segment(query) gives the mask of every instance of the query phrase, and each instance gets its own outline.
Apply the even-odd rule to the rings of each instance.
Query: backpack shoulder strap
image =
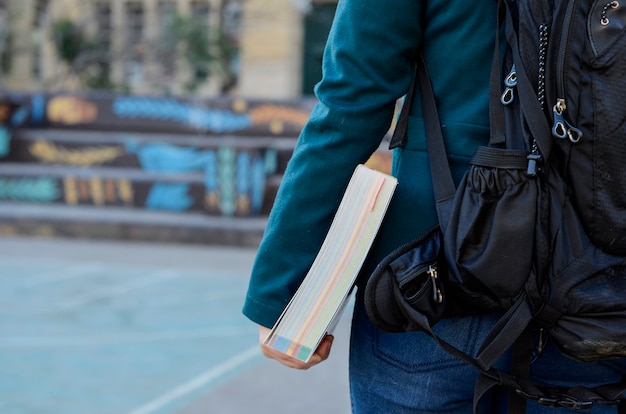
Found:
[[[420,52],[416,60],[415,73],[411,86],[407,94],[395,129],[389,147],[390,149],[405,146],[408,126],[408,120],[412,104],[415,98],[415,91],[418,87],[422,103],[422,107],[427,146],[428,150],[430,169],[437,207],[437,211],[440,225],[444,231],[449,216],[449,212],[456,189],[449,164],[435,98],[426,64],[422,53]]]

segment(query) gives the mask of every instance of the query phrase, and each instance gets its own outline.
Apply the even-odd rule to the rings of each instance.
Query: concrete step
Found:
[[[265,217],[224,217],[212,216],[200,213],[179,213],[122,208],[117,207],[74,206],[13,202],[0,202],[0,236],[26,236],[141,241],[176,243],[186,243],[229,246],[257,247],[261,239],[266,223]]]

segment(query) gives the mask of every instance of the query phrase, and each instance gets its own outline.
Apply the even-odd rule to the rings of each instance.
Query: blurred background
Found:
[[[33,91],[78,90],[109,90],[146,94],[175,94],[190,93],[205,97],[234,93],[265,98],[298,98],[312,93],[313,86],[319,79],[321,53],[337,4],[332,0],[270,0],[266,1],[244,0],[1,0],[0,5],[0,52],[3,86]]]
[[[211,243],[257,246],[277,188],[300,131],[316,101],[312,90],[321,77],[321,58],[336,6],[336,1],[281,0],[0,0],[0,204],[0,224],[0,234],[26,234]],[[368,163],[375,168],[388,171],[391,158],[382,146]]]
[[[256,328],[240,314],[250,268],[280,181],[299,134],[316,101],[312,90],[320,78],[323,49],[336,7],[336,0],[0,0],[0,368],[0,414],[55,413],[181,413],[348,412],[346,351],[349,317],[338,327],[336,349],[327,365],[304,373],[292,372],[263,359],[257,348]],[[390,155],[383,143],[367,164],[383,171],[390,171]]]

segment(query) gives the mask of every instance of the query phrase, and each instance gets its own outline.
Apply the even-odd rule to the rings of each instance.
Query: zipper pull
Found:
[[[553,113],[554,121],[552,129],[552,133],[556,138],[563,139],[568,138],[573,143],[578,143],[583,136],[582,131],[569,123],[565,118],[563,114],[567,108],[564,98],[559,98],[553,108]]]
[[[541,155],[537,153],[532,153],[527,156],[528,161],[527,170],[526,174],[530,177],[535,177],[537,174],[539,168],[538,164],[541,160]]]
[[[566,138],[567,134],[566,122],[563,116],[563,113],[566,108],[565,101],[562,99],[558,99],[557,103],[553,107],[553,113],[554,121],[552,129],[552,134],[557,138],[562,139]]]
[[[512,103],[514,99],[514,89],[517,84],[517,76],[515,64],[513,64],[512,68],[504,80],[504,84],[506,87],[504,91],[501,96],[501,103],[504,105],[508,105]]]
[[[437,286],[438,274],[436,265],[432,264],[428,268],[427,272],[431,279],[433,287],[433,300],[438,303],[442,303],[443,301],[443,296],[441,291],[439,287]]]
[[[528,162],[526,174],[530,177],[535,177],[538,172],[540,167],[539,163],[541,162],[542,157],[539,151],[536,141],[533,141],[531,152],[527,157]]]
[[[568,125],[568,130],[567,134],[569,139],[572,143],[576,143],[580,141],[580,140],[583,136],[583,131],[569,124]]]
[[[510,87],[514,87],[518,84],[517,78],[516,67],[514,63],[509,73],[505,78],[504,82],[506,86]]]

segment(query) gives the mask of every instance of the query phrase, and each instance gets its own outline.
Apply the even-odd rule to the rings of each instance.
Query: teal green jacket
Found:
[[[301,134],[282,181],[253,267],[243,313],[253,321],[264,326],[272,326],[301,282],[321,245],[355,166],[366,161],[377,148],[391,124],[396,100],[407,92],[413,76],[413,63],[418,49],[422,49],[431,76],[447,148],[455,179],[460,180],[476,147],[487,143],[489,138],[488,89],[496,23],[496,1],[489,0],[340,0],[323,58],[323,78],[316,88],[316,95],[319,100]],[[377,263],[395,248],[418,237],[437,222],[419,99],[416,99],[409,122],[408,142],[403,149],[394,150],[392,172],[399,182],[387,216],[358,281],[362,285]]]

